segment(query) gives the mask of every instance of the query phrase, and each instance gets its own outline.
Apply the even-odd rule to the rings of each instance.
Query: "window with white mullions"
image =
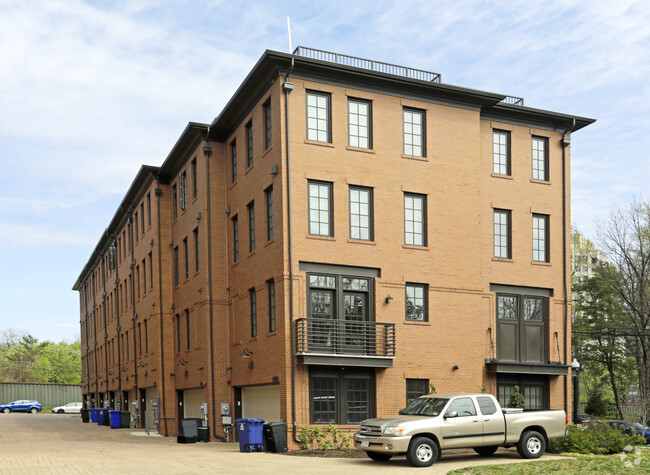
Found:
[[[426,246],[426,199],[424,195],[404,193],[404,209],[405,245]]]
[[[532,221],[532,233],[533,239],[532,243],[533,261],[542,262],[549,262],[548,243],[548,215],[533,214]]]
[[[511,230],[510,219],[510,210],[494,209],[493,212],[494,238],[494,257],[499,258],[510,259],[511,255],[510,228]]]
[[[326,93],[320,93],[309,91],[307,94],[307,139],[310,140],[324,142],[328,143],[331,142],[330,111],[330,95]]]
[[[372,212],[372,189],[353,186],[350,186],[349,193],[350,230],[350,239],[366,240],[369,241],[373,240],[372,223],[373,219]]]
[[[493,174],[510,176],[510,131],[493,130]]]
[[[331,205],[332,197],[332,184],[323,182],[310,182],[308,183],[309,205],[309,234],[324,236],[332,236],[332,209]]]
[[[534,180],[549,181],[548,164],[548,139],[544,137],[538,137],[532,136],[532,177]]]
[[[424,157],[425,155],[425,115],[424,111],[415,109],[405,108],[403,110],[403,128],[404,154],[409,156]]]
[[[368,149],[372,148],[371,133],[371,103],[368,101],[350,98],[348,101],[348,130],[349,146]]]

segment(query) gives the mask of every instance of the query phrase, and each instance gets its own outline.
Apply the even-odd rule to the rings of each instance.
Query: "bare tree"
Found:
[[[600,248],[614,265],[610,266],[599,266],[598,271],[608,287],[610,287],[622,304],[623,308],[635,346],[640,395],[646,415],[650,414],[650,246],[650,203],[643,201],[636,201],[627,206],[612,212],[607,223],[599,228],[598,235]]]

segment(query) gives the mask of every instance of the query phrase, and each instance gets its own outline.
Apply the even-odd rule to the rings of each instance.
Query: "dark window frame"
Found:
[[[245,127],[246,142],[247,164],[248,168],[252,167],[254,162],[253,143],[253,129],[252,120],[250,120]]]
[[[407,282],[405,285],[405,321],[420,322],[429,322],[429,285],[423,283]],[[422,318],[417,318],[409,317],[409,313],[414,313],[414,310],[410,312],[409,304],[410,300],[409,293],[409,289],[417,290],[421,290],[422,294],[422,305],[423,313]],[[412,298],[420,298],[415,296]]]
[[[230,144],[231,166],[231,183],[235,183],[237,180],[237,149],[236,140],[234,138]]]
[[[197,161],[196,157],[191,161],[192,183],[192,195],[195,199],[198,195],[198,176]]]
[[[427,234],[428,221],[427,216],[428,212],[427,207],[427,195],[423,194],[404,192],[403,202],[404,218],[404,244],[409,246],[426,247],[427,245]],[[418,210],[414,207],[410,208],[407,207],[407,199],[417,200],[421,200],[422,206],[421,212],[422,216],[421,221],[416,220],[414,215],[411,219],[408,219],[409,209],[413,215]],[[415,230],[415,224],[419,223],[422,228],[421,233],[417,233]],[[416,236],[421,236],[422,243],[417,243]],[[408,231],[408,223],[412,223],[413,230]]]
[[[306,93],[306,134],[307,140],[324,143],[332,143],[332,107],[331,94],[329,93],[319,91],[307,90]],[[324,119],[327,130],[323,131],[320,127],[320,123],[323,119],[318,117],[318,110],[323,108],[318,103],[318,98],[323,98],[326,100],[325,107],[327,117]],[[310,97],[316,97],[316,105],[309,105]],[[316,121],[316,128],[310,128],[310,119]],[[319,138],[321,132],[325,132],[325,141]],[[311,116],[310,113],[314,111],[314,107],[317,114],[316,116]],[[315,131],[315,138],[310,133],[310,131]]]
[[[550,262],[549,236],[549,222],[550,220],[549,215],[534,213],[532,215],[532,260],[536,262],[542,262],[546,263]],[[540,231],[539,227],[537,223],[542,221],[544,229]],[[544,235],[539,237],[540,232]],[[540,243],[543,248],[542,250],[540,247]]]
[[[357,425],[364,419],[375,417],[376,413],[376,379],[373,369],[357,369],[347,368],[340,371],[316,368],[311,370],[309,376],[309,401],[310,423],[316,425]],[[317,380],[334,382],[334,419],[316,420],[315,416],[317,412],[314,406],[319,401],[315,399],[320,397],[316,392],[316,384]],[[368,405],[365,414],[358,414],[351,418],[356,413],[348,411],[348,398],[351,392],[355,392],[355,388],[350,388],[349,384],[357,381],[364,381],[367,385],[367,395],[364,402]]]
[[[185,210],[187,207],[187,186],[186,171],[182,171],[179,175],[179,206],[181,210]]]
[[[184,265],[184,271],[185,279],[189,279],[189,255],[188,240],[186,236],[183,240]]]
[[[255,239],[255,205],[253,200],[247,206],[248,215],[249,233],[249,252],[252,253],[255,251],[256,244]]]
[[[250,332],[252,338],[257,337],[257,308],[256,289],[254,288],[249,289],[250,309]]]
[[[267,241],[274,239],[274,201],[274,190],[272,185],[265,190],[267,222]]]
[[[191,349],[191,345],[190,320],[190,313],[189,309],[185,309],[186,330],[186,349],[189,350]]]
[[[333,183],[329,182],[314,180],[308,180],[308,234],[312,235],[330,237],[334,237],[334,224],[333,220],[334,216],[333,209]],[[327,188],[328,218],[326,234],[320,231],[324,224],[324,223],[320,221],[320,215],[322,211],[320,207],[316,208],[312,208],[311,203],[312,193],[311,195],[312,186],[323,187],[323,186]],[[317,225],[318,227],[318,232],[312,232],[312,224]],[[313,196],[320,201],[322,198],[320,195],[320,187],[319,190],[319,194]],[[318,214],[318,220],[315,219]]]
[[[199,236],[199,232],[198,227],[193,230],[194,243],[195,255],[195,272],[199,272],[200,268],[200,261]]]
[[[269,318],[269,332],[276,332],[276,291],[274,278],[267,281],[268,298]]]
[[[497,129],[493,129],[493,174],[504,176],[511,176],[511,135],[510,131]],[[501,150],[497,151],[497,147],[506,149],[502,152]],[[501,141],[497,142],[497,136],[499,139],[503,138],[503,144]]]
[[[173,250],[173,272],[174,286],[178,286],[179,284],[179,253],[178,246],[175,246]]]
[[[348,97],[348,145],[352,147],[372,150],[373,146],[372,137],[372,129],[373,125],[372,120],[372,101],[353,97]],[[359,124],[353,124],[352,122],[353,116],[362,117],[365,116],[357,111],[353,112],[351,109],[351,104],[362,105],[367,106],[367,116],[366,114],[367,123],[365,127],[367,131],[366,137],[358,133],[356,135],[352,133],[352,128],[355,126],[360,129],[364,128],[364,126]],[[364,138],[367,142],[367,146],[360,145],[360,140]],[[353,136],[357,141],[356,145],[352,143]]]
[[[272,130],[271,99],[269,98],[263,105],[264,124],[265,136],[265,149],[269,149],[272,145]]]
[[[233,262],[239,262],[239,232],[238,219],[238,215],[235,215],[232,219],[233,241]]]
[[[405,380],[406,386],[406,406],[413,400],[421,396],[429,393],[429,379],[424,379],[408,378]]]
[[[426,127],[426,110],[410,107],[403,107],[402,121],[403,129],[403,154],[406,156],[425,158],[427,155],[427,149],[426,144],[427,140]],[[412,121],[407,122],[406,113],[419,115],[421,118],[421,133],[419,135],[412,131],[407,131],[407,125],[419,125]],[[410,143],[412,144],[407,144],[407,137],[420,137],[420,144]],[[421,148],[421,153],[414,153],[413,147],[419,147]],[[411,147],[410,151],[407,147]]]
[[[512,235],[512,211],[510,210],[499,208],[493,208],[493,257],[500,259],[512,259],[513,252]],[[505,246],[502,243],[503,239],[507,240]],[[502,223],[502,218],[505,218],[506,223]],[[497,216],[501,219],[497,223]],[[501,233],[505,228],[505,234]],[[505,255],[503,255],[503,249],[505,249]]]
[[[175,183],[172,187],[172,200],[173,214],[173,218],[175,221],[178,217],[178,197],[177,186]]]
[[[548,137],[537,136],[533,135],[531,138],[531,155],[532,179],[540,181],[549,181],[549,151],[548,149],[549,141]],[[540,158],[540,143],[543,147],[542,155]]]
[[[374,203],[373,188],[353,185],[350,185],[348,194],[349,198],[349,233],[350,239],[368,241],[374,241]],[[362,230],[367,229],[360,225],[362,224],[354,225],[353,222],[353,216],[358,216],[359,223],[364,216],[360,211],[357,213],[353,213],[353,201],[352,197],[353,191],[368,193],[368,212],[367,216],[368,222],[367,230],[368,234],[368,238],[361,237],[362,233]],[[353,231],[354,228],[359,228],[358,235],[355,238]],[[363,203],[357,201],[359,208]]]

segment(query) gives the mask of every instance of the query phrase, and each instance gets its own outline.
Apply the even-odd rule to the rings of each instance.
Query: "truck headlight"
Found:
[[[404,427],[400,426],[388,426],[384,431],[384,435],[387,436],[401,436],[404,430]]]

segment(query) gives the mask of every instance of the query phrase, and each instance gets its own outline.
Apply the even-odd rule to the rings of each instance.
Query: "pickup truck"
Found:
[[[365,451],[372,460],[384,462],[395,456],[405,455],[410,464],[417,467],[427,467],[440,459],[443,449],[472,448],[481,456],[491,456],[500,446],[507,447],[515,446],[522,457],[532,459],[540,457],[545,451],[549,440],[565,436],[567,421],[565,411],[553,410],[524,412],[520,409],[501,408],[497,399],[489,394],[432,394],[414,400],[395,417],[369,419],[361,422],[358,433],[354,435],[354,447]]]

